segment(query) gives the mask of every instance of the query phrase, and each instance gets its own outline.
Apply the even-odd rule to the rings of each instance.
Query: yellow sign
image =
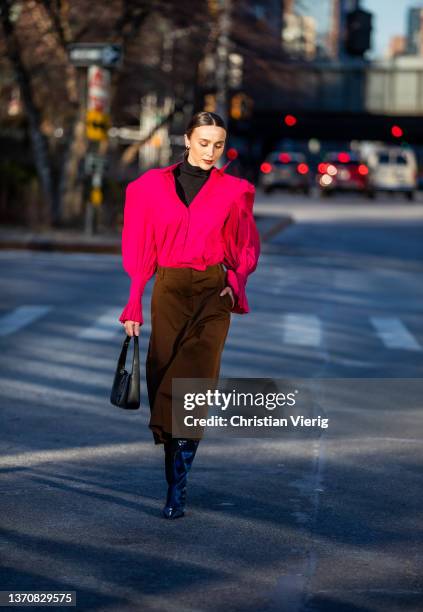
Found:
[[[96,141],[102,141],[107,140],[108,136],[108,130],[111,124],[109,115],[96,110],[88,110],[86,116],[86,135],[89,140]]]
[[[103,194],[101,189],[97,187],[95,187],[91,189],[90,196],[90,202],[95,206],[102,204],[103,200]]]

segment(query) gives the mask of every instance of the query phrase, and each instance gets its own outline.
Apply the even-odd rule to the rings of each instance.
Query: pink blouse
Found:
[[[129,300],[119,318],[122,323],[132,320],[143,324],[142,307],[142,297],[145,286],[156,270],[157,266],[186,267],[202,270],[211,265],[223,263],[227,270],[227,279],[236,299],[232,312],[242,314],[250,312],[245,290],[248,276],[256,269],[260,253],[260,239],[253,215],[255,188],[249,181],[225,174],[224,169],[213,167],[209,177],[188,207],[179,199],[176,191],[173,170],[181,161],[167,167],[151,169],[127,185],[125,198],[122,246],[123,267],[131,279]]]

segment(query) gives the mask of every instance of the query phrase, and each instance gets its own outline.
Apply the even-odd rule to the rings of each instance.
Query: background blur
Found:
[[[423,611],[422,565],[423,365],[423,2],[314,0],[185,0],[171,1],[0,0],[0,386],[1,598],[6,590],[76,591],[78,610],[105,612],[419,612]],[[118,319],[128,297],[130,280],[122,269],[121,240],[125,185],[150,167],[165,166],[182,157],[184,128],[194,112],[205,109],[216,111],[228,121],[229,137],[222,165],[231,160],[226,172],[248,178],[257,186],[254,213],[263,246],[258,265],[247,284],[249,314],[233,316],[222,359],[221,377],[270,380],[269,390],[278,379],[314,382],[313,400],[302,406],[304,418],[328,417],[329,428],[305,427],[292,437],[283,430],[277,438],[215,436],[201,442],[190,477],[187,514],[182,525],[164,524],[160,514],[166,490],[162,448],[154,445],[148,428],[149,410],[144,366],[151,324],[152,278],[143,295],[144,323],[140,333],[141,409],[128,414],[109,403],[111,386],[125,333]]]
[[[395,2],[344,0],[265,0],[257,2],[245,0],[113,1],[104,4],[83,0],[53,2],[34,0],[24,2],[1,0],[0,57],[0,223],[12,226],[26,226],[36,230],[51,227],[85,229],[85,233],[121,229],[124,185],[150,167],[170,164],[183,152],[183,132],[191,115],[201,109],[217,111],[227,119],[230,130],[226,156],[233,161],[227,171],[245,176],[269,193],[274,187],[291,188],[316,196],[346,190],[361,193],[370,198],[380,189],[403,192],[411,200],[422,183],[423,103],[423,8],[404,0]],[[394,145],[411,150],[410,157],[390,157],[386,147]],[[320,164],[335,160],[347,167],[329,167]],[[375,156],[372,168],[367,158],[372,152]],[[390,173],[389,181],[379,175]]]

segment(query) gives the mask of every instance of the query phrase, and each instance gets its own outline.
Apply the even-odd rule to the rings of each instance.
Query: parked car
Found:
[[[417,164],[416,157],[413,150],[394,146],[375,149],[368,154],[367,159],[367,164],[369,169],[368,186],[369,197],[374,197],[379,192],[396,192],[403,193],[410,201],[414,198],[417,187]]]
[[[293,190],[299,190],[306,194],[310,192],[310,169],[305,155],[301,153],[287,152],[280,152],[274,151],[267,156],[260,167],[260,177],[259,184],[263,189],[266,194],[277,188],[287,188]]]
[[[359,156],[353,152],[342,151],[340,152],[331,152],[326,154],[322,162],[318,164],[316,179],[322,196],[327,196],[337,191],[351,191],[367,193],[368,185],[368,175],[369,171],[367,166]]]

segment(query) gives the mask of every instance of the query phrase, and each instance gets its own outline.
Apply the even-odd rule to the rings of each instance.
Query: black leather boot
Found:
[[[199,444],[199,440],[176,438],[164,444],[165,456],[165,470],[168,487],[166,504],[162,511],[164,516],[169,519],[179,518],[184,516],[186,493],[187,476],[193,461]]]

